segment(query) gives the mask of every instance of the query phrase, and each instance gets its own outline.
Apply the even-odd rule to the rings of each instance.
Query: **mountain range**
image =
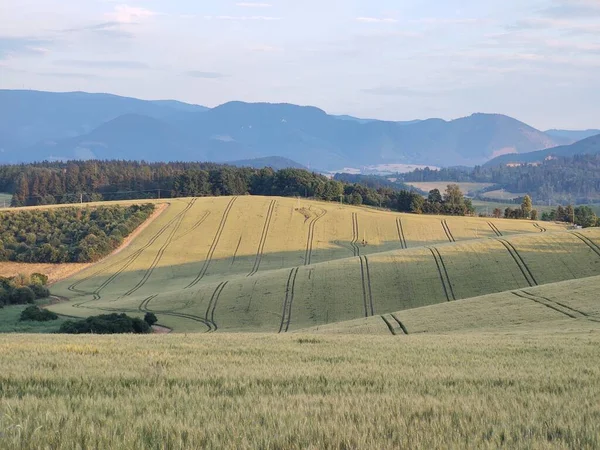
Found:
[[[507,153],[524,153],[576,142],[579,131],[551,130],[545,133],[506,115],[480,113],[450,121],[435,119],[395,122],[330,115],[316,107],[281,104],[232,102],[210,109],[202,106],[173,101],[148,101],[106,94],[70,93],[55,93],[35,91],[0,90],[0,163],[11,163],[63,159],[143,159],[147,161],[208,161],[223,162],[277,156],[294,160],[305,166],[328,170],[379,164],[426,164],[435,166],[476,165]]]

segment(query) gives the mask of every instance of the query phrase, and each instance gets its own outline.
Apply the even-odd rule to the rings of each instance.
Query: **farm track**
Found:
[[[149,312],[175,317],[187,319],[197,322],[201,323],[207,327],[207,332],[210,332],[212,329],[211,324],[207,322],[204,318],[197,316],[188,314],[172,312],[173,311],[156,311],[149,309],[148,305],[151,301],[157,297],[157,295],[153,295],[144,299],[139,306],[139,312]]]
[[[238,241],[238,243],[234,252],[230,266],[233,266],[234,262],[235,263],[237,256],[237,254],[241,245],[242,240],[242,236],[240,234],[240,237]]]
[[[352,237],[351,244],[353,251],[353,256],[360,256],[360,249],[357,243],[359,238],[359,230],[358,217],[357,213],[352,212]]]
[[[188,230],[183,233],[179,236],[174,239],[173,242],[176,242],[194,231],[202,225],[210,215],[210,211],[206,211],[204,215]]]
[[[306,248],[304,261],[306,266],[311,264],[312,255],[314,240],[314,233],[315,227],[317,222],[324,217],[327,213],[327,211],[323,209],[316,217],[312,218],[309,224],[309,230],[307,240],[307,244]]]
[[[600,319],[592,315],[571,307],[555,300],[552,300],[544,296],[536,295],[524,290],[520,291],[528,296],[533,297],[554,304],[569,311],[574,314],[578,314],[580,316],[574,318],[584,318],[591,321],[595,322],[600,323]]]
[[[250,277],[257,273],[260,267],[261,261],[264,253],[264,249],[273,215],[276,204],[276,200],[272,200],[270,204],[267,213],[264,225],[262,231],[253,268],[247,276]]]
[[[230,213],[232,208],[238,197],[233,197],[230,201],[226,207],[220,222],[217,231],[210,247],[205,261],[200,271],[194,280],[183,289],[188,289],[197,285],[202,279],[206,274],[210,266],[212,259],[217,247],[225,226]]]
[[[292,268],[287,281],[282,315],[280,326],[278,333],[287,332],[291,323],[292,307],[295,291],[295,285],[298,272],[300,268]]]
[[[502,237],[503,235],[497,227],[491,222],[487,222],[489,226],[496,235],[498,237]]]
[[[407,329],[403,324],[398,318],[395,314],[391,314],[391,316],[398,324],[401,329],[405,335],[407,335],[409,334]]]
[[[126,297],[131,295],[143,287],[150,277],[162,258],[166,250],[173,241],[174,237],[177,233],[187,213],[193,206],[195,198],[188,206],[175,224],[165,242],[161,247],[157,253],[149,268],[147,269],[142,278],[134,287],[125,293],[122,297]]]
[[[428,247],[434,258],[447,300],[448,301],[456,300],[452,285],[449,278],[448,272],[440,252],[436,247]]]
[[[364,307],[365,317],[374,316],[374,309],[369,266],[367,256],[359,256],[361,274],[363,297],[363,301]]]
[[[537,223],[533,223],[533,226],[539,230],[539,231],[543,233],[543,232],[547,232],[547,229],[541,226]]]
[[[577,232],[575,232],[571,233],[583,242],[594,252],[599,256],[600,256],[600,246],[599,246],[586,236],[581,233]]]
[[[125,270],[139,258],[143,252],[156,242],[165,231],[192,207],[197,199],[193,198],[185,208],[168,222],[143,246],[131,255],[105,267],[74,283],[68,287],[68,290],[84,295],[93,295],[93,299],[89,301],[101,299],[100,292],[111,283]],[[125,263],[121,268],[114,273],[97,288],[92,292],[79,290],[76,287],[80,284],[88,280],[98,274],[108,270],[123,263]],[[79,304],[87,303],[87,301],[81,303]]]
[[[394,326],[393,322],[397,323],[402,334],[407,335],[409,334],[406,328],[397,317],[394,313],[391,314],[387,314],[387,318],[385,314],[380,316],[385,323],[392,335],[398,335],[398,330]]]
[[[562,314],[574,319],[579,318],[571,313],[572,312],[565,311],[558,306],[555,302],[545,300],[541,298],[531,294],[527,293],[524,291],[516,292],[516,291],[512,294],[520,298],[530,300],[547,307]]]
[[[512,243],[504,239],[495,239],[499,242],[505,247],[510,254],[517,265],[526,279],[530,287],[537,286],[538,284],[536,280],[531,271],[525,262]]]
[[[228,281],[219,284],[213,293],[209,302],[206,312],[205,317],[205,321],[211,326],[211,330],[208,332],[213,332],[217,331],[218,327],[215,321],[214,316],[218,301],[224,289],[227,285]]]
[[[396,218],[396,223],[398,234],[399,239],[401,244],[401,248],[404,249],[408,249],[407,244],[404,233],[402,222],[400,218]]]
[[[452,234],[448,225],[447,220],[443,219],[442,221],[441,219],[441,223],[445,233],[450,243],[451,242],[456,242],[456,241]]]
[[[384,322],[392,335],[397,335],[397,334],[389,320],[383,315],[381,315],[381,317]]]

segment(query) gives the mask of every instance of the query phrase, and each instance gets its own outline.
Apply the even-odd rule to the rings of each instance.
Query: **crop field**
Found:
[[[446,189],[449,184],[457,184],[465,195],[472,195],[482,190],[490,187],[495,185],[492,183],[460,182],[405,182],[406,185],[412,186],[425,192],[428,192],[434,189],[438,189],[442,194]]]
[[[454,334],[451,339],[436,335],[381,336],[285,335],[243,334],[124,336],[13,335],[0,341],[0,357],[2,361],[0,413],[1,448],[7,449],[42,448],[66,449],[85,448],[156,449],[167,448],[287,448],[565,448],[592,449],[600,447],[600,332],[558,329],[542,334]]]
[[[600,274],[600,254],[596,245],[600,238],[597,230],[581,232],[585,239],[568,232],[560,225],[528,221],[410,215],[304,200],[262,197],[218,197],[172,200],[170,206],[120,253],[53,286],[53,294],[71,300],[50,307],[62,315],[82,317],[108,311],[120,311],[140,315],[148,311],[157,313],[161,324],[179,331],[246,331],[283,332],[498,292]]]
[[[495,199],[508,200],[512,200],[518,198],[523,197],[528,193],[514,193],[506,191],[502,189],[503,190],[498,190],[486,192],[486,193],[482,195],[486,198]]]
[[[297,331],[301,333],[352,334],[390,334],[404,337],[408,335],[427,333],[437,334],[452,333],[508,332],[515,333],[555,333],[561,331],[577,331],[600,332],[600,299],[598,295],[600,284],[600,276],[595,276],[487,295],[449,302],[344,322],[315,327]]]

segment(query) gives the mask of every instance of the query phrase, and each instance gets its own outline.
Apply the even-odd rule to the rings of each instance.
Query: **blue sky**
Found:
[[[435,117],[450,119],[481,112],[505,113],[539,128],[600,128],[600,0],[361,0],[261,0],[257,1],[197,0],[4,0],[0,1],[0,88],[21,88],[60,91],[80,90],[112,93],[149,99],[169,98],[212,106],[232,100],[282,102],[316,105],[331,113],[395,120]]]

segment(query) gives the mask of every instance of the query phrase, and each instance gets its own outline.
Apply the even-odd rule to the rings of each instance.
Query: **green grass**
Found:
[[[61,317],[57,320],[45,322],[26,321],[22,322],[19,320],[21,313],[27,306],[16,305],[18,306],[6,306],[0,310],[0,333],[50,333],[57,332],[61,325],[66,319]]]
[[[10,207],[10,204],[12,199],[12,195],[7,193],[4,193],[0,192],[0,209],[1,209],[6,206],[6,207]]]
[[[405,184],[415,187],[425,192],[428,192],[434,189],[438,189],[442,194],[446,189],[449,184],[457,184],[460,188],[463,193],[467,195],[473,195],[484,189],[488,188],[495,185],[491,183],[463,182],[455,182],[444,181],[440,182],[405,182]]]
[[[0,357],[2,361],[0,415],[3,449],[43,448],[109,448],[134,449],[187,448],[263,448],[267,449],[324,448],[566,448],[591,449],[600,447],[600,332],[569,332],[558,330],[544,334],[501,334],[455,335],[451,338],[422,335],[400,339],[389,336],[286,336],[234,334],[218,335],[108,336],[14,335],[0,341]]]

